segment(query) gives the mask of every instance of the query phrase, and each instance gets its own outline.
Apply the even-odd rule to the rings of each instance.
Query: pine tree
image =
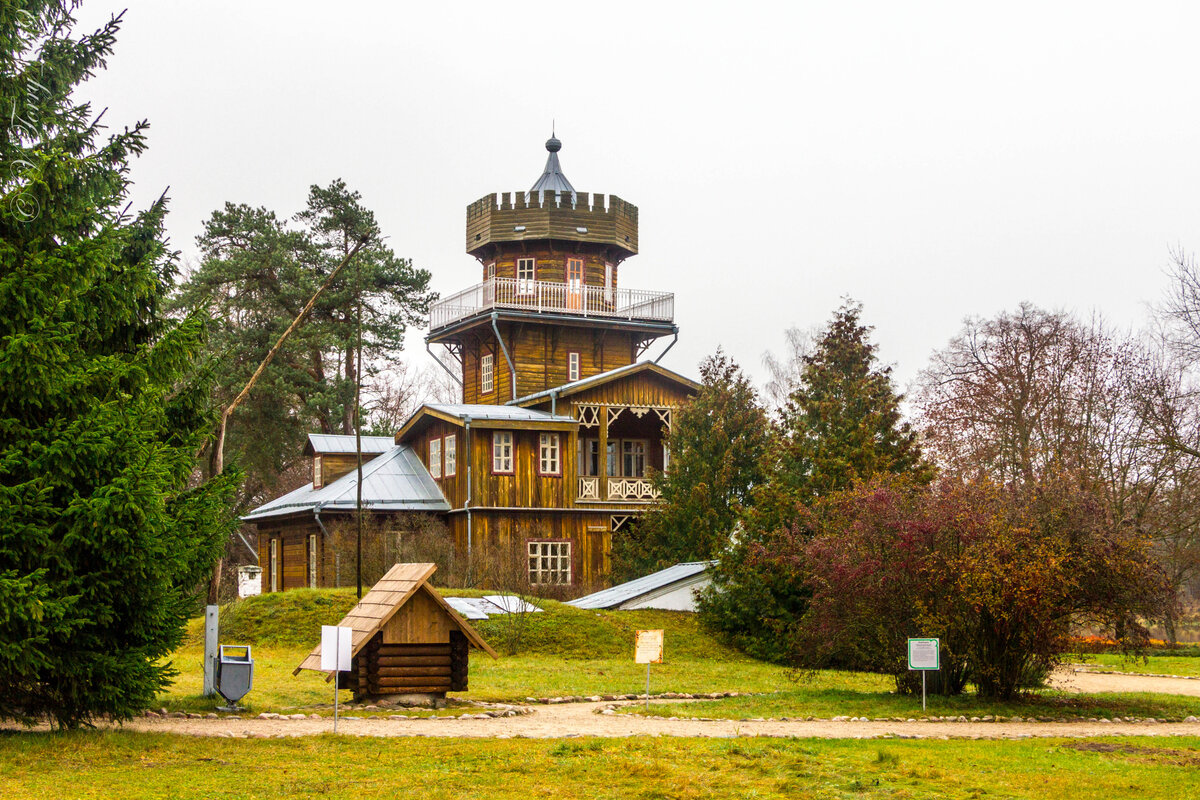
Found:
[[[127,213],[127,162],[145,149],[145,122],[101,140],[101,127],[88,105],[72,101],[72,88],[104,65],[120,25],[117,17],[92,35],[72,38],[71,6],[50,1],[0,8],[0,104],[16,123],[0,126],[0,369],[0,719],[32,720],[47,715],[58,725],[75,726],[102,714],[125,719],[150,702],[174,673],[162,660],[177,647],[200,586],[230,530],[229,502],[237,475],[199,484],[191,480],[194,459],[213,423],[207,382],[195,365],[204,332],[201,318],[170,322],[161,309],[176,268],[163,236],[165,197],[133,217]]]
[[[297,457],[307,432],[353,434],[354,391],[360,378],[368,382],[380,367],[398,363],[408,326],[423,324],[434,293],[429,290],[430,273],[395,255],[384,243],[373,214],[340,179],[325,187],[311,186],[305,209],[292,217],[294,225],[265,208],[229,203],[211,215],[198,239],[203,258],[199,267],[180,288],[172,302],[175,308],[210,307],[214,320],[209,350],[217,369],[217,399],[222,406],[236,396],[272,346],[318,288],[366,231],[370,238],[269,365],[250,396],[232,416],[225,448],[228,458],[244,467],[247,478],[243,502],[261,499],[283,488],[275,483]],[[363,367],[357,365],[357,305],[362,296]]]
[[[763,457],[769,442],[769,423],[752,384],[735,362],[719,350],[700,364],[702,388],[694,399],[675,413],[667,442],[671,457],[669,469],[652,477],[662,500],[646,514],[632,532],[614,542],[614,561],[617,574],[630,579],[679,562],[714,559],[728,546],[739,516],[754,487],[762,482]]]

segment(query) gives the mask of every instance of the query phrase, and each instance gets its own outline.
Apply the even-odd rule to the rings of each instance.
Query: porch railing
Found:
[[[489,309],[501,308],[518,310],[530,313],[570,314],[578,316],[664,322],[673,322],[674,293],[496,277],[456,293],[434,304],[430,312],[430,331],[436,330]]]

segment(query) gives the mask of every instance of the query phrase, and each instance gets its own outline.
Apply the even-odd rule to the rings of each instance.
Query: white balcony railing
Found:
[[[579,488],[577,496],[578,501],[632,500],[637,501],[659,500],[660,495],[649,480],[641,478],[626,478],[612,477],[604,479],[593,477],[579,477]]]
[[[430,331],[435,330],[488,309],[502,308],[534,313],[570,314],[578,316],[664,322],[673,322],[674,293],[598,286],[574,286],[563,283],[497,277],[456,293],[434,304],[430,312]]]

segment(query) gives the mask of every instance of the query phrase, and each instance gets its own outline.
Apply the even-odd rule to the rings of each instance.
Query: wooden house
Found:
[[[496,658],[496,654],[480,636],[427,582],[437,568],[432,564],[396,564],[363,597],[338,625],[352,629],[352,670],[339,675],[339,687],[353,690],[356,699],[393,695],[433,695],[443,697],[447,691],[466,691],[468,687],[468,651],[472,646]],[[321,671],[321,648],[319,644],[294,671],[309,670]]]
[[[529,191],[487,195],[467,207],[466,250],[479,261],[481,282],[437,302],[431,309],[427,345],[440,345],[455,364],[446,368],[461,382],[461,404],[425,404],[396,433],[394,443],[422,465],[428,481],[414,481],[412,488],[427,511],[438,505],[459,552],[471,559],[520,558],[527,564],[530,583],[568,586],[573,594],[608,585],[612,541],[657,499],[650,476],[669,467],[670,455],[664,441],[674,414],[700,389],[696,383],[657,364],[677,338],[673,294],[625,287],[619,279],[629,273],[625,262],[638,252],[638,208],[617,197],[577,192],[564,176],[558,158],[561,142],[551,137],[545,171]],[[289,588],[287,554],[293,536],[313,536],[313,507],[302,487],[297,496],[275,500],[245,517],[258,525],[266,588]],[[283,581],[272,581],[271,547],[284,548]],[[671,339],[655,360],[640,360],[654,342],[670,335]],[[350,491],[356,476],[349,472],[328,486]],[[364,504],[373,514],[387,511],[372,495]],[[431,485],[442,503],[429,502]],[[316,574],[314,585],[330,585]]]

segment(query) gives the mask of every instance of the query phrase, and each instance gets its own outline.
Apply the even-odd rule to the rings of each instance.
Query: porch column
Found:
[[[599,455],[598,498],[602,501],[608,501],[608,457],[607,453],[608,437],[608,405],[600,405],[599,410]]]

